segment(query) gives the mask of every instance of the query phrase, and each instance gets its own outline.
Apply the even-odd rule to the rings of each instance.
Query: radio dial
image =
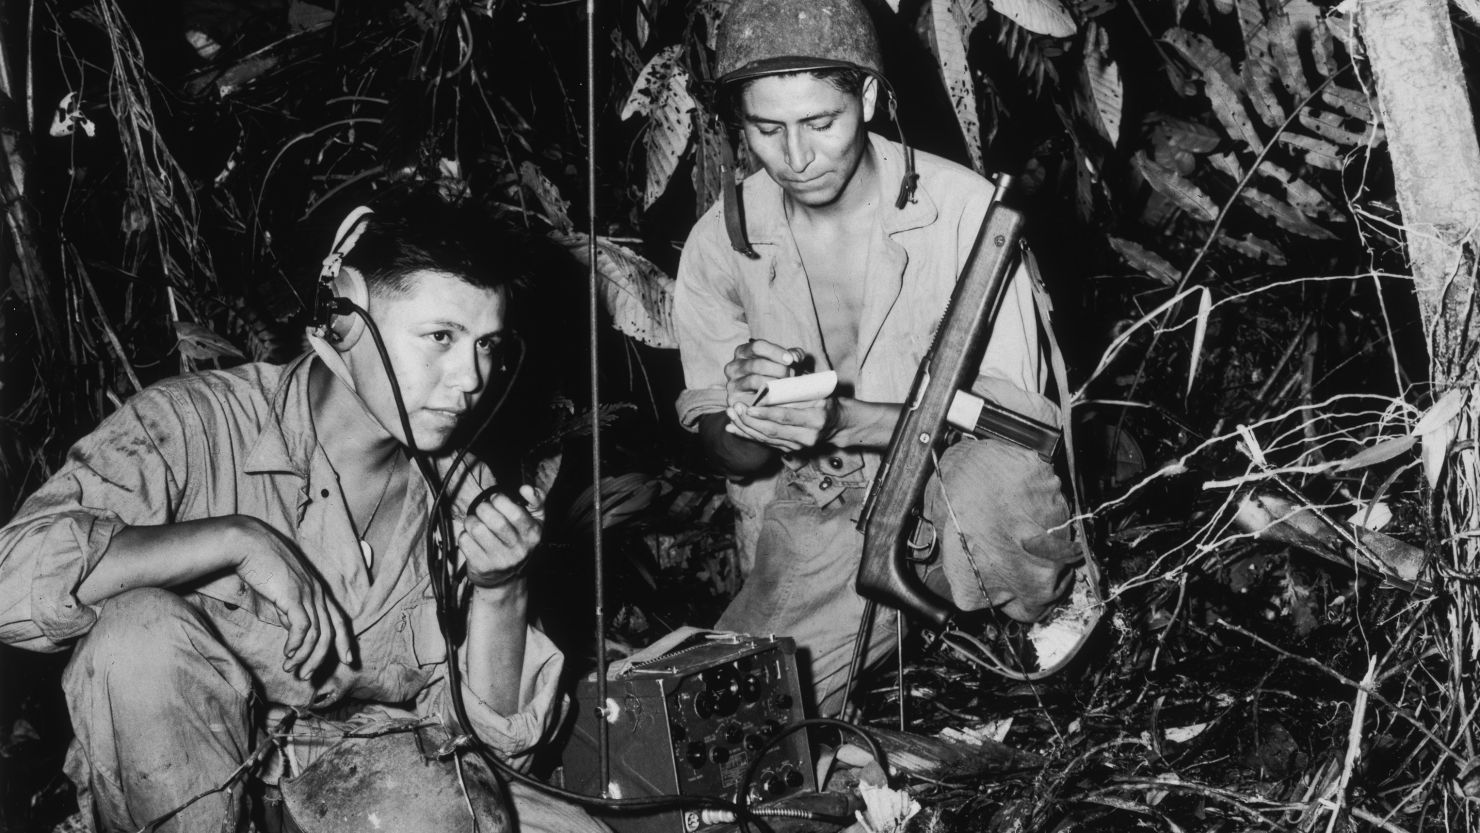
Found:
[[[707,750],[705,744],[698,742],[693,742],[688,745],[686,754],[686,758],[691,765],[696,768],[702,768],[707,760]]]
[[[761,696],[763,689],[763,679],[759,676],[748,676],[740,684],[740,695],[745,702],[752,703],[756,702]]]
[[[739,706],[739,697],[733,690],[725,689],[714,694],[713,711],[721,716],[729,716],[735,714]]]

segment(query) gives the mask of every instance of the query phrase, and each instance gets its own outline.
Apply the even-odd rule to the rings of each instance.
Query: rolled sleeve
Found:
[[[15,542],[0,567],[0,641],[26,649],[47,652],[62,650],[65,643],[87,632],[97,620],[97,608],[82,603],[75,592],[103,556],[115,535],[126,525],[113,513],[92,513],[80,510],[62,513],[23,524],[13,531]],[[47,558],[26,558],[15,554],[30,551],[47,553]]]
[[[696,225],[684,248],[677,276],[674,299],[674,317],[686,388],[678,397],[676,407],[681,424],[689,430],[697,430],[698,419],[706,414],[724,410],[727,404],[725,366],[733,357],[736,346],[749,340],[752,335],[738,292],[737,279],[715,249],[726,244],[713,238],[719,220],[715,209]]]
[[[174,412],[165,396],[147,391],[136,396],[72,449],[62,468],[27,500],[11,522],[0,530],[0,641],[30,650],[48,652],[62,650],[65,642],[85,634],[96,621],[97,611],[78,600],[77,589],[105,555],[114,536],[128,525],[166,523],[179,490],[172,462],[161,451],[154,432],[174,419]]]
[[[547,735],[561,713],[563,701],[559,691],[559,681],[563,665],[563,655],[545,635],[533,627],[528,627],[520,687],[519,710],[510,716],[500,713],[476,695],[467,685],[463,685],[463,703],[469,719],[480,738],[509,763],[522,771],[529,769],[533,751]],[[436,714],[449,725],[455,724],[455,714],[446,680],[440,678],[424,693],[422,712]],[[467,678],[467,653],[461,651],[459,658],[463,679]]]

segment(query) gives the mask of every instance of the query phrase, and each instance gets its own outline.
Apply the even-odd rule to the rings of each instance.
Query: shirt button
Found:
[[[330,492],[327,488],[321,489],[321,497],[326,498],[330,497]]]
[[[834,478],[825,476],[819,481],[819,488],[823,490],[831,489],[835,484]]]
[[[832,469],[839,470],[843,468],[844,462],[842,458],[837,456],[833,456],[828,459],[828,464]]]

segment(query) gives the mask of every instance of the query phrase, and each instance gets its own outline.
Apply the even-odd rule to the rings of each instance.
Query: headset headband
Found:
[[[367,206],[359,206],[349,212],[340,225],[335,235],[333,248],[323,260],[315,297],[314,324],[326,339],[332,342],[338,340],[330,324],[339,300],[335,295],[333,285],[341,270],[344,258],[352,249],[364,231],[367,218],[374,211]]]
[[[331,251],[322,262],[320,277],[321,282],[330,283],[337,277],[342,265],[343,259],[353,248],[364,231],[366,219],[374,210],[366,206],[358,206],[349,212],[338,228]]]

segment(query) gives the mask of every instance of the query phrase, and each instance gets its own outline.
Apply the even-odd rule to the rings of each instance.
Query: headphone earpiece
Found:
[[[373,210],[365,206],[359,206],[352,210],[341,223],[336,233],[334,246],[322,262],[320,274],[315,293],[312,324],[327,341],[337,344],[345,335],[335,330],[332,323],[335,317],[349,314],[352,310],[352,301],[336,294],[335,283],[342,269],[344,257],[349,253],[365,230],[366,220]]]

